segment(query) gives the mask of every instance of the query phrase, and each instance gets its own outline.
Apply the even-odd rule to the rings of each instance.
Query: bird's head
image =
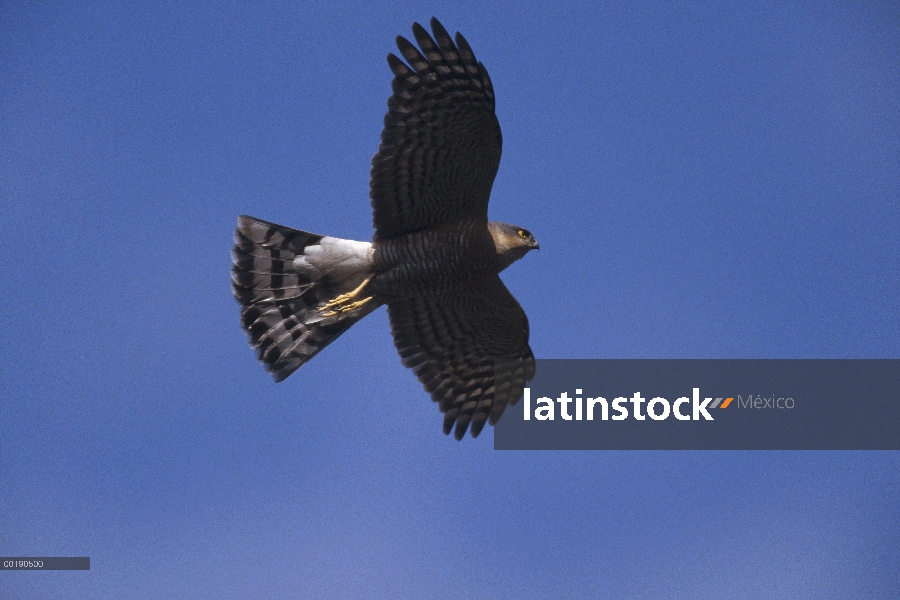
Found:
[[[488,222],[489,230],[493,239],[497,254],[501,264],[501,271],[523,256],[530,250],[540,248],[539,244],[528,230],[518,226],[499,222]]]

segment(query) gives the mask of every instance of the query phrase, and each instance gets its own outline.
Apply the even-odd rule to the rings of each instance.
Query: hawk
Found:
[[[534,356],[528,344],[529,330],[526,314],[498,276],[501,271],[539,245],[526,228],[487,220],[488,200],[501,157],[501,135],[490,77],[460,33],[453,39],[436,18],[431,20],[432,36],[417,22],[412,27],[419,48],[400,35],[395,42],[406,63],[392,53],[386,57],[394,77],[379,148],[372,160],[370,192],[375,232],[371,243],[312,234],[246,216],[239,216],[232,256],[233,293],[242,307],[241,323],[261,361],[278,382],[285,379],[355,323],[385,303],[394,340],[403,364],[413,370],[444,415],[444,432],[461,440],[468,427],[475,438],[487,422],[496,423],[507,404],[516,403],[535,370]],[[502,378],[496,364],[504,364]]]

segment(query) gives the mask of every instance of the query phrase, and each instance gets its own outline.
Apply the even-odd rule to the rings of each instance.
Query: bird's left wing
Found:
[[[456,43],[434,17],[431,21],[434,38],[418,23],[413,24],[413,32],[421,50],[399,35],[396,43],[408,66],[392,53],[387,56],[395,77],[392,83],[393,95],[389,98],[379,150],[372,160],[370,190],[376,239],[388,239],[407,233],[435,227],[447,222],[465,220],[486,221],[489,196],[500,161],[502,140],[499,124],[494,112],[494,92],[486,69],[477,60],[463,36],[457,32]]]

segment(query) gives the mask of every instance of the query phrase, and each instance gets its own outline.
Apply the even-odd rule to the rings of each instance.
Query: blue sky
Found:
[[[385,56],[413,24],[437,16],[450,31],[462,31],[493,79],[505,148],[491,203],[491,217],[530,228],[542,246],[503,274],[531,321],[531,345],[538,358],[895,358],[900,355],[900,13],[894,2],[736,3],[344,3],[311,7],[303,3],[71,3],[4,3],[0,11],[0,284],[0,555],[91,556],[91,572],[0,573],[4,597],[283,598],[894,598],[900,596],[900,454],[892,452],[496,452],[492,429],[458,442],[441,434],[441,415],[395,353],[383,308],[367,318],[283,383],[274,385],[247,345],[229,287],[231,232],[240,213],[323,234],[365,240],[372,236],[367,178],[391,87]]]

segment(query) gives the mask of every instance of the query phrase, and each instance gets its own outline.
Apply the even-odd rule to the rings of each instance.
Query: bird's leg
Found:
[[[334,310],[326,310],[324,306],[320,311],[320,315],[324,317],[332,317],[344,312],[348,312],[356,309],[373,299],[374,296],[370,296],[361,300],[344,305],[334,307]]]
[[[360,285],[350,292],[338,296],[332,299],[319,309],[320,314],[325,317],[331,317],[343,312],[347,312],[358,308],[371,300],[375,296],[369,296],[357,301],[352,302],[372,279],[376,275],[372,273],[364,279]]]
[[[350,300],[354,299],[371,280],[375,276],[374,272],[364,279],[360,285],[350,292],[337,296],[328,302],[323,308],[328,309],[334,308]]]

